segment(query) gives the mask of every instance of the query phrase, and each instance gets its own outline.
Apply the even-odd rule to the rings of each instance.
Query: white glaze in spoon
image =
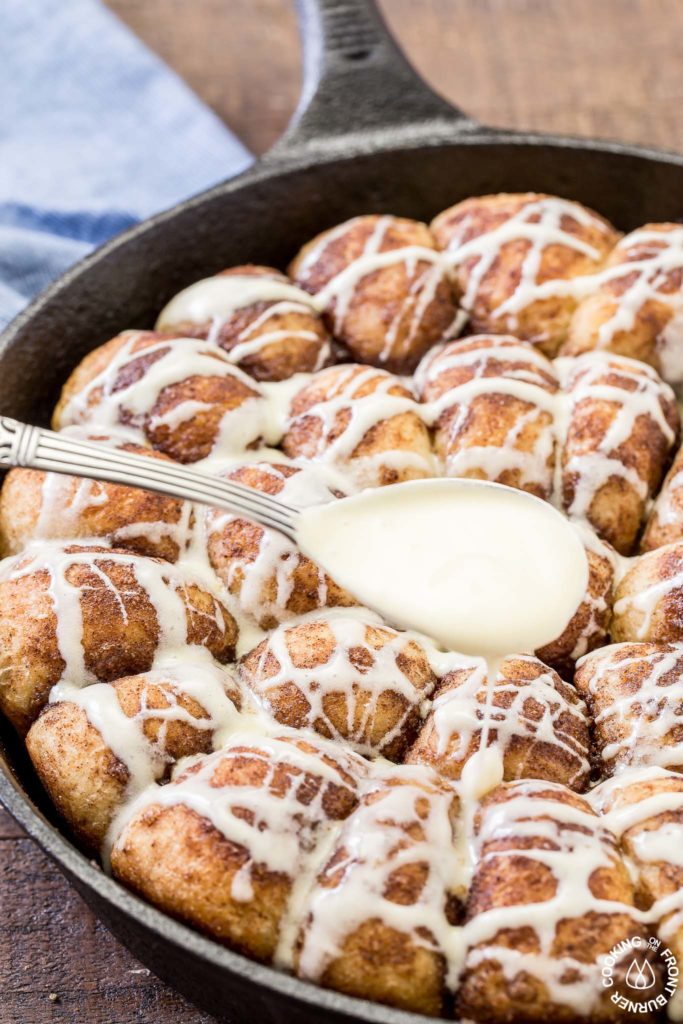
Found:
[[[580,537],[569,521],[546,502],[519,490],[478,480],[429,479],[369,490],[333,503],[302,510],[297,525],[297,541],[303,551],[360,600],[394,624],[424,632],[451,649],[495,659],[510,652],[531,652],[560,636],[585,595],[588,576],[587,558]]]

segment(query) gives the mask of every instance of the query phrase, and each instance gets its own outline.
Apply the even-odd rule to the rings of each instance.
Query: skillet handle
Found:
[[[303,87],[298,107],[284,135],[274,148],[278,156],[287,151],[323,147],[328,149],[352,133],[356,149],[359,137],[376,138],[378,134],[390,133],[393,139],[419,125],[423,131],[430,128],[434,134],[453,136],[456,132],[479,127],[471,119],[432,90],[410,65],[391,35],[373,0],[296,0],[303,55]]]

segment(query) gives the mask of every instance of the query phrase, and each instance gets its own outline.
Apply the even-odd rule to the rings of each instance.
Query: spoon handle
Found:
[[[22,423],[0,415],[0,466],[22,467],[77,476],[150,490],[169,496],[224,509],[280,531],[291,539],[295,539],[298,510],[270,496],[235,482],[212,476],[171,461],[123,451],[98,441],[83,441],[46,429]]]

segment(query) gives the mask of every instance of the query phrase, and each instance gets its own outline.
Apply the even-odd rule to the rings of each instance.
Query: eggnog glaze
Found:
[[[588,582],[588,565],[584,547],[574,527],[550,505],[526,493],[500,485],[469,480],[431,479],[363,492],[343,500],[303,510],[297,535],[301,549],[345,588],[392,623],[424,632],[449,648],[495,661],[511,650],[530,653],[561,634],[581,603]]]

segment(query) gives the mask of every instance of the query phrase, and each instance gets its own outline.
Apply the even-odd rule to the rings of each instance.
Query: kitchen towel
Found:
[[[98,0],[2,0],[0,7],[0,329],[14,317],[32,296],[94,247],[135,222],[244,169],[252,161],[249,153],[210,110]]]

